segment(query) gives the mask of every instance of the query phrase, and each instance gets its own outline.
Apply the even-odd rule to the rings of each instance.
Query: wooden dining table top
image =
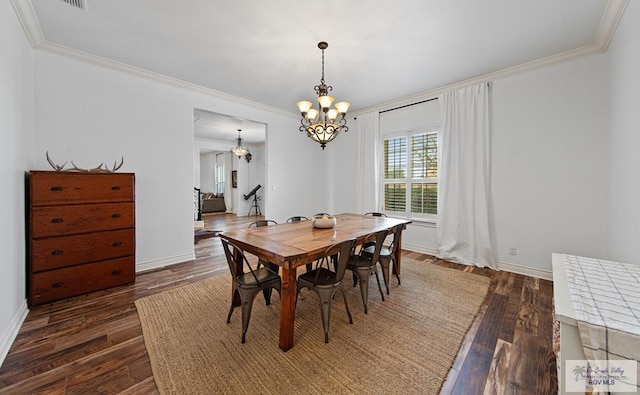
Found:
[[[328,246],[353,238],[357,238],[357,244],[361,243],[368,235],[383,230],[393,229],[398,226],[404,226],[412,221],[408,220],[383,217],[367,216],[360,214],[347,213],[334,216],[337,221],[335,227],[326,229],[313,227],[312,220],[295,222],[283,224],[227,231],[220,234],[220,237],[232,241],[244,250],[258,255],[267,261],[291,268],[297,267],[319,258],[324,254]]]

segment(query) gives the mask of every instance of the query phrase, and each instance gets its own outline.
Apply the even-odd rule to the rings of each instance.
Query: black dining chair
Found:
[[[347,269],[351,270],[354,276],[354,286],[359,283],[365,313],[368,313],[368,295],[369,279],[372,273],[375,273],[378,287],[383,301],[384,301],[384,293],[383,293],[376,267],[384,240],[387,234],[387,230],[382,230],[367,236],[363,243],[374,242],[372,246],[374,250],[372,255],[365,254],[363,248],[356,254],[354,253],[350,258],[347,265]]]
[[[378,259],[378,263],[380,264],[387,293],[389,295],[389,286],[390,268],[393,267],[393,271],[397,279],[398,284],[401,285],[401,281],[397,269],[396,255],[398,243],[396,241],[399,230],[395,228],[389,229],[388,235],[393,234],[392,240],[390,244],[381,248]],[[370,245],[363,248],[362,254],[364,255],[373,257],[375,250],[375,245]]]
[[[387,215],[383,213],[379,212],[368,212],[363,215],[368,216],[385,217],[387,217]]]
[[[314,291],[317,295],[319,300],[324,332],[324,338],[325,344],[329,342],[328,330],[329,330],[331,303],[336,292],[339,291],[342,293],[346,311],[349,318],[349,323],[353,325],[353,320],[349,308],[345,292],[343,288],[343,279],[347,264],[352,252],[355,243],[355,239],[347,239],[349,240],[334,244],[326,250],[322,259],[316,262],[316,268],[299,276],[298,278],[296,294],[296,305],[301,288],[308,288]],[[337,255],[337,265],[333,265],[331,257]]]
[[[246,333],[249,325],[252,308],[255,297],[259,292],[274,289],[281,293],[281,278],[277,273],[262,265],[260,259],[254,268],[249,262],[241,249],[234,244],[224,239],[221,239],[223,247],[230,271],[232,276],[235,281],[235,285],[227,320],[229,324],[234,310],[234,299],[236,294],[239,295],[242,311],[242,342],[244,345],[246,338]],[[266,305],[270,305],[270,298],[265,298]],[[245,267],[249,269],[249,272],[243,272]]]
[[[248,228],[255,227],[259,227],[266,226],[275,225],[279,224],[275,221],[271,220],[259,220],[249,224]]]
[[[323,212],[319,213],[314,214],[314,218],[316,216],[331,216],[331,214]]]
[[[278,223],[273,220],[259,220],[249,224],[247,228],[255,227],[259,227],[277,225]],[[260,258],[260,262],[263,266],[267,266],[272,272],[279,273],[279,266],[276,264],[268,262]],[[270,300],[271,290],[269,289],[264,290],[265,299]]]
[[[289,218],[288,218],[286,222],[288,223],[295,222],[305,221],[309,219],[308,218],[304,216],[294,216]]]

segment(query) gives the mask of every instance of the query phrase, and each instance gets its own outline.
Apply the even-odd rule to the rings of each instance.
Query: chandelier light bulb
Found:
[[[301,113],[304,114],[308,112],[312,105],[312,102],[308,101],[300,101],[296,103]]]
[[[350,108],[350,103],[348,102],[339,102],[335,104],[335,106],[338,112],[344,116],[348,110],[349,106]]]

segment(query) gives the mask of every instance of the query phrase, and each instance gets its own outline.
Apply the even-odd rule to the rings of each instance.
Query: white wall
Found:
[[[46,52],[35,51],[36,126],[35,169],[48,169],[44,154],[47,149],[57,162],[72,160],[79,165],[91,166],[103,161],[113,161],[123,155],[126,160],[121,171],[136,172],[136,232],[138,269],[146,269],[190,259],[193,255],[192,212],[194,161],[193,112],[194,108],[232,115],[265,123],[268,128],[267,155],[270,159],[268,173],[265,177],[273,187],[263,209],[268,216],[287,219],[290,210],[302,207],[319,193],[313,188],[300,188],[296,181],[307,177],[305,166],[317,167],[315,162],[321,159],[297,132],[298,119],[194,91],[166,84],[109,68]],[[291,162],[292,158],[304,158],[304,166]]]
[[[200,187],[203,192],[215,192],[215,184],[214,179],[216,160],[216,153],[210,152],[205,153],[200,153]]]
[[[492,210],[494,251],[500,267],[550,278],[551,264],[551,252],[562,252],[601,257],[604,249],[603,233],[605,202],[607,101],[606,84],[606,60],[603,54],[562,63],[495,81],[492,86]],[[333,207],[336,212],[355,211],[355,185],[357,152],[357,130],[354,126],[349,133],[340,136],[329,146],[335,153],[331,158],[331,174],[343,174],[343,178],[332,183],[335,198]],[[409,226],[403,236],[403,246],[408,249],[434,254],[437,240],[435,227],[431,224],[417,223]],[[426,124],[406,124],[405,109],[381,114],[381,130],[403,130],[407,128],[430,126]],[[425,107],[425,118],[434,118],[433,105]],[[508,255],[510,247],[517,247],[517,256]]]
[[[30,166],[32,159],[33,133],[33,71],[32,62],[33,52],[8,1],[2,1],[0,5],[0,81],[0,183],[2,192],[0,196],[0,268],[1,274],[0,279],[0,365],[4,359],[19,328],[27,313],[26,299],[25,202],[25,172]]]
[[[551,253],[556,252],[601,257],[604,249],[603,232],[606,189],[606,132],[607,122],[606,61],[604,55],[596,55],[555,65],[497,81],[493,84],[492,171],[492,195],[495,255],[498,261],[546,271],[551,270]],[[517,248],[517,256],[507,255],[510,247]]]
[[[640,238],[640,114],[640,4],[636,1],[630,1],[607,54],[608,58],[608,69],[610,108],[608,170],[608,202],[606,234],[606,258],[612,260],[640,264],[640,251],[638,247]]]

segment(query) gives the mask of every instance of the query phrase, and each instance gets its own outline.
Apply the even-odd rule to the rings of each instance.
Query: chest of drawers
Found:
[[[29,211],[28,286],[28,306],[35,306],[73,296],[135,282],[135,178],[133,173],[73,173],[42,171],[33,171],[29,173],[28,188]]]

